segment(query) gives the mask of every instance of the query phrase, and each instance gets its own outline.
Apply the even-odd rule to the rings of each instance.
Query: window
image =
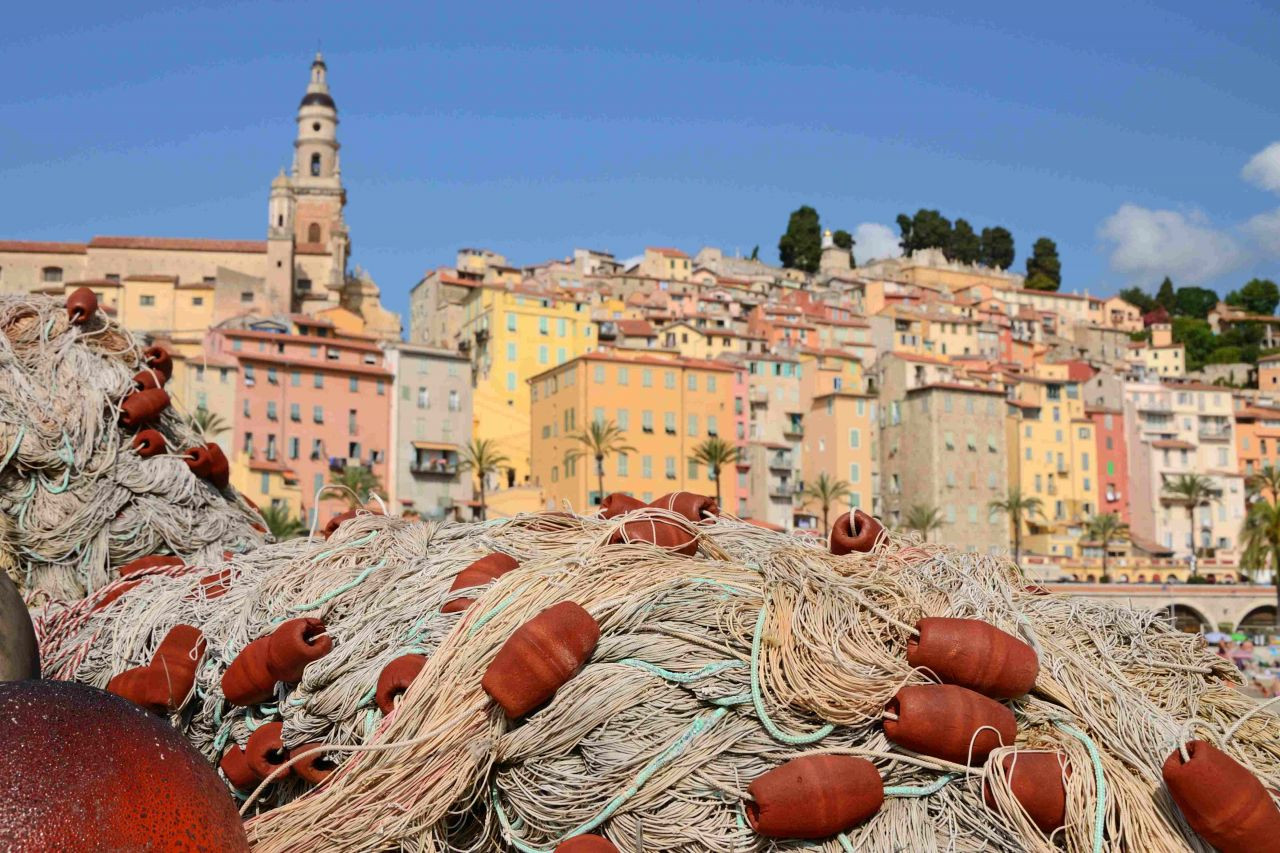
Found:
[[[517,374],[514,372],[508,372],[506,380],[507,391],[515,391],[517,386]]]
[[[246,398],[243,402],[243,416],[247,418],[251,417],[251,405],[250,400]]]
[[[273,421],[278,420],[277,406],[275,401],[267,401],[267,418]]]
[[[544,316],[539,318],[539,333],[542,335],[549,335],[549,318]]]
[[[289,440],[289,454],[290,458],[295,460],[299,458],[300,450],[300,441],[298,437],[291,437]]]
[[[539,363],[544,365],[549,363],[549,348],[545,345],[541,345],[538,352]]]
[[[425,409],[429,408],[429,389],[421,386],[417,390],[417,407],[421,409]]]
[[[324,379],[323,374],[319,373],[315,373],[313,379],[313,384],[314,388],[321,389],[324,387]]]
[[[946,485],[953,488],[956,486],[956,478],[954,470],[948,470],[945,475]]]
[[[349,391],[353,393],[358,392],[358,378],[354,376],[349,377]]]
[[[666,412],[664,415],[664,428],[666,433],[670,435],[676,435],[676,415],[672,412]]]
[[[642,476],[646,478],[652,478],[652,457],[648,455],[642,456]]]
[[[654,431],[653,420],[653,412],[650,410],[644,410],[642,413],[642,430],[646,433],[651,433]]]
[[[321,155],[318,153],[313,153],[310,160],[310,174],[313,176],[320,176],[321,172]]]
[[[243,291],[240,295],[240,300],[242,304],[252,303],[254,300],[254,294],[250,291]]]
[[[691,371],[687,376],[687,387],[689,391],[697,391],[698,389],[697,375]]]
[[[954,437],[952,431],[946,431],[944,434],[944,445],[947,450],[954,450],[955,446]]]
[[[57,283],[63,281],[63,270],[61,267],[50,266],[42,268],[41,276],[42,281],[48,283]]]
[[[385,380],[381,379],[377,379],[375,386],[376,390],[376,394],[380,396],[385,396]]]
[[[693,459],[688,460],[688,469],[687,475],[690,480],[697,479],[699,474],[699,463]]]
[[[955,505],[949,503],[946,507],[946,519],[948,523],[955,523],[956,519]]]
[[[676,459],[672,456],[667,456],[665,459],[665,474],[667,478],[673,480],[677,478],[676,469]]]
[[[567,361],[567,350],[563,347],[559,347],[557,350],[557,359],[556,361],[557,365],[562,364]]]
[[[139,300],[140,306],[146,307],[155,306],[155,299],[154,295],[140,295]]]
[[[969,451],[977,451],[977,440],[974,434],[971,433],[966,435],[966,446]]]
[[[647,368],[642,370],[642,387],[648,388],[652,386],[652,370]]]
[[[1082,482],[1084,491],[1088,491],[1091,489],[1091,485],[1090,478],[1084,477]]]
[[[619,386],[625,386],[629,385],[629,369],[624,366],[619,366],[617,372],[617,382]]]
[[[311,454],[311,459],[314,460],[320,459],[323,455],[323,445],[321,439],[313,439]],[[317,477],[319,478],[323,476],[318,474]]]
[[[564,336],[568,334],[568,322],[562,317],[556,320],[556,335],[563,338]]]
[[[618,477],[624,477],[629,476],[627,473],[627,466],[628,462],[626,453],[618,453]]]
[[[299,278],[297,282],[297,289],[301,292],[310,292],[312,288],[312,281],[308,278]]]
[[[296,422],[300,422],[301,420],[300,404],[296,403],[290,403],[290,420]]]
[[[857,462],[850,465],[850,483],[856,483],[860,482],[860,466]]]
[[[246,386],[253,387],[256,381],[256,377],[254,365],[250,364],[246,364],[244,368],[244,377]]]
[[[716,416],[710,414],[707,418],[707,433],[711,436],[718,436],[718,425]]]
[[[688,435],[695,438],[698,434],[698,417],[695,413],[688,415]]]
[[[260,490],[264,495],[270,491],[270,474],[265,472],[261,474],[260,481]]]
[[[629,429],[629,410],[620,407],[617,411],[617,417],[616,422],[619,429],[624,430]]]
[[[253,436],[252,432],[244,432],[244,438],[243,449],[246,454],[253,455]]]
[[[506,312],[506,329],[513,332],[517,331],[517,317],[515,313],[511,312]]]
[[[277,458],[276,437],[274,434],[269,434],[267,438],[266,455],[267,460],[273,461]]]
[[[594,423],[600,424],[604,424],[605,420],[605,411],[603,407],[595,407],[593,410],[593,415],[592,419]]]
[[[324,423],[324,411],[322,406],[313,406],[313,419],[314,423],[320,424]]]
[[[664,371],[664,387],[668,389],[675,389],[676,385],[676,374],[672,371]]]
[[[449,396],[448,407],[449,411],[454,412],[460,411],[460,395],[458,390],[454,389],[449,391]]]
[[[1082,471],[1088,471],[1090,468],[1090,457],[1087,452],[1082,454],[1081,459],[1081,465]]]
[[[192,297],[191,301],[192,305],[197,307],[204,305],[204,297]]]
[[[860,447],[860,429],[854,428],[849,430],[849,444],[850,448],[856,449]]]
[[[708,375],[706,382],[706,390],[713,393],[717,390],[716,379],[715,375]]]

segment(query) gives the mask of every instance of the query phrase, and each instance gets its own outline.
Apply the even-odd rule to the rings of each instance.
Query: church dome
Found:
[[[304,107],[318,104],[329,108],[336,109],[336,105],[332,97],[328,94],[324,92],[309,92],[304,95],[299,107]]]

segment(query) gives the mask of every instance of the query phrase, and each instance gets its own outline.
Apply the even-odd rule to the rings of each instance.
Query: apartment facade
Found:
[[[1085,413],[1093,423],[1097,454],[1099,482],[1097,500],[1097,514],[1117,514],[1126,525],[1130,520],[1130,504],[1131,492],[1128,474],[1129,468],[1123,407],[1085,406]]]

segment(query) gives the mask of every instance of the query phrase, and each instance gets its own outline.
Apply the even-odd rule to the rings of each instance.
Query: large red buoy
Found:
[[[1207,841],[1223,853],[1254,853],[1280,849],[1280,813],[1265,787],[1253,773],[1216,747],[1206,741],[1194,740],[1185,745],[1190,760],[1183,761],[1180,750],[1175,749],[1164,763],[1161,773],[1172,797],[1190,826]]]
[[[696,523],[704,522],[709,517],[718,516],[721,511],[715,500],[711,497],[686,491],[679,491],[664,495],[650,503],[649,506],[675,512]]]
[[[505,554],[494,552],[473,562],[457,574],[450,588],[451,593],[463,589],[481,586],[498,578],[519,566],[519,562]],[[448,613],[466,610],[476,600],[470,596],[449,600],[441,607],[441,612]]]
[[[147,390],[161,387],[163,383],[163,377],[158,375],[154,370],[145,369],[136,373],[133,379],[135,390]]]
[[[185,565],[183,559],[173,555],[152,555],[136,559],[120,567],[119,576],[126,577],[150,569]]]
[[[351,509],[340,514],[330,519],[323,529],[322,534],[327,540],[343,523],[356,517],[359,511],[355,509]],[[374,514],[382,514],[372,510],[365,510]]]
[[[275,721],[262,724],[251,733],[245,746],[245,759],[251,771],[261,779],[265,779],[290,758],[283,744],[282,736],[283,722]],[[276,782],[286,776],[287,772],[276,777]]]
[[[1057,752],[1043,751],[1019,751],[1005,756],[1000,760],[1012,794],[1038,828],[1048,836],[1066,824],[1066,796],[1065,779],[1070,772],[1065,756]],[[984,782],[983,791],[986,805],[994,810],[997,806],[988,782]]]
[[[624,493],[616,492],[605,497],[601,504],[601,518],[608,519],[638,509],[644,508],[646,504],[640,500]]]
[[[69,322],[73,325],[84,325],[97,312],[99,304],[97,295],[87,287],[79,287],[66,299],[66,306]]]
[[[213,469],[213,460],[207,448],[201,444],[187,449],[185,453],[184,460],[193,475],[200,479],[208,479]]]
[[[144,357],[148,366],[162,377],[161,385],[165,384],[172,377],[173,365],[171,354],[163,346],[153,345],[144,350]]]
[[[966,688],[953,685],[912,685],[901,688],[886,706],[886,716],[883,723],[885,734],[894,743],[913,751],[961,764],[980,765],[994,748],[1013,744],[1017,730],[1015,716],[1006,706]]]
[[[332,639],[326,634],[323,621],[312,618],[299,618],[282,623],[271,635],[253,640],[238,654],[223,674],[221,684],[224,696],[232,704],[244,706],[264,702],[272,696],[277,682],[298,683],[307,664],[324,656],[332,650]]]
[[[127,427],[135,427],[151,423],[157,420],[170,403],[169,395],[164,390],[156,388],[132,392],[123,399],[121,406],[121,423]]]
[[[206,445],[206,449],[212,461],[211,469],[207,480],[217,489],[222,490],[226,489],[229,483],[229,462],[222,449],[217,443],[210,443]]]
[[[907,647],[907,660],[912,667],[926,669],[944,683],[960,685],[993,698],[1008,699],[1022,696],[1033,687],[1038,673],[1038,657],[1030,645],[984,621],[973,619],[926,617],[917,622],[918,637],[910,638]]]
[[[322,742],[309,742],[291,749],[288,754],[289,760],[306,753],[307,757],[291,765],[290,770],[299,777],[313,784],[320,784],[337,769],[337,765],[329,757],[326,751],[328,745]]]
[[[426,663],[426,657],[418,654],[407,654],[396,658],[388,663],[380,672],[375,691],[375,701],[384,714],[389,714],[395,708],[395,700],[406,691]]]
[[[884,800],[883,782],[875,766],[865,759],[846,755],[810,755],[793,759],[767,772],[753,781],[747,789],[754,800],[745,804],[748,821],[756,833],[767,837],[810,839],[825,838],[857,826],[878,812]]]
[[[233,800],[211,765],[171,725],[118,697],[86,685],[56,681],[0,682],[0,797],[0,836],[6,849],[26,851],[176,850],[248,851],[248,842]]]
[[[219,763],[219,767],[223,774],[233,787],[240,791],[245,792],[251,791],[262,779],[249,766],[244,748],[233,742],[230,747],[223,755]]]
[[[618,853],[618,848],[608,840],[598,835],[579,835],[564,841],[556,846],[555,853]]]
[[[505,642],[489,665],[482,680],[483,689],[502,706],[508,717],[515,718],[523,716],[550,699],[559,687],[576,675],[594,650],[599,638],[599,626],[587,611],[574,602],[565,601],[548,608],[523,625]]]
[[[845,555],[852,552],[869,553],[873,548],[884,527],[878,520],[858,508],[851,513],[844,513],[837,518],[832,527],[829,539],[829,549],[832,554]]]
[[[610,537],[610,544],[648,543],[672,552],[688,556],[697,554],[697,534],[684,523],[651,514],[642,514],[632,520],[625,521],[620,528]]]
[[[168,632],[148,665],[127,670],[113,677],[106,687],[108,691],[127,699],[155,714],[172,714],[180,709],[192,692],[198,667],[203,659],[207,644],[200,629],[187,625],[177,625]]]
[[[163,452],[166,448],[166,441],[162,433],[154,429],[144,429],[135,434],[131,442],[131,446],[142,458],[148,458]]]

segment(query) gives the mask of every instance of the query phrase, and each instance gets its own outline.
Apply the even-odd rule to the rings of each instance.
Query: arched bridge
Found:
[[[1193,627],[1193,620],[1210,629],[1226,626],[1233,631],[1243,626],[1273,630],[1276,623],[1276,587],[1271,585],[1225,584],[1114,584],[1051,583],[1043,585],[1053,592],[1122,604],[1140,609],[1169,611],[1186,629]]]

